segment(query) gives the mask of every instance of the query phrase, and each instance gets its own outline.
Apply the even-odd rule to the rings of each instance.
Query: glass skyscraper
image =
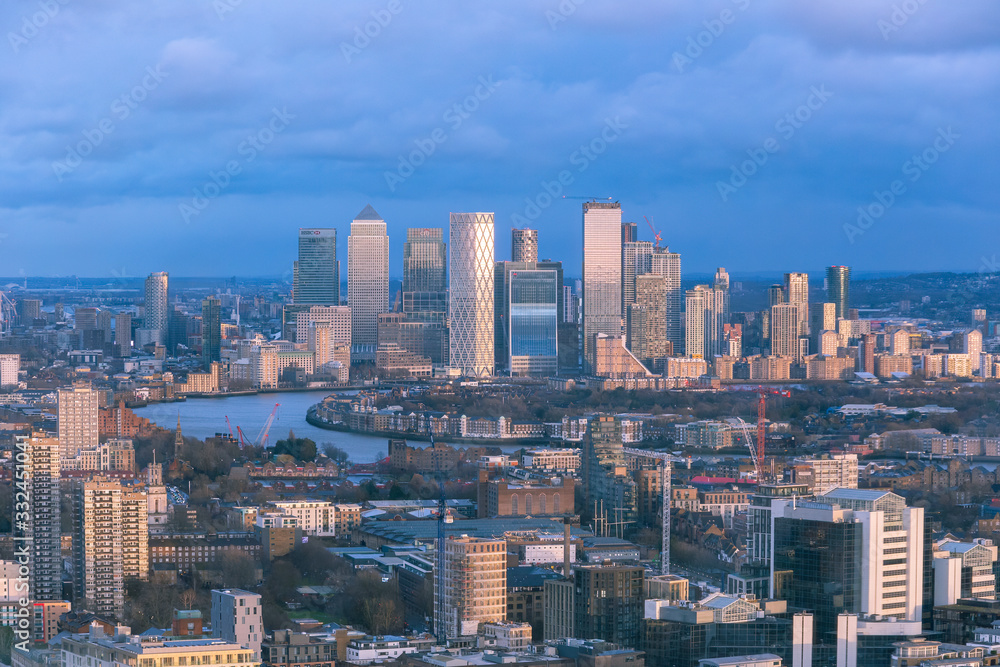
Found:
[[[389,311],[389,241],[385,222],[369,204],[351,223],[351,233],[348,239],[348,304],[351,309],[353,358],[361,360],[374,359],[377,342],[377,316]]]
[[[487,377],[494,374],[494,213],[485,213],[451,213],[450,218],[449,271],[450,365],[460,368],[466,376]]]
[[[558,369],[558,312],[559,280],[556,270],[515,270],[510,272],[509,295],[509,368],[512,375],[554,375]]]
[[[622,246],[621,207],[619,203],[587,202],[583,205],[583,339],[585,371],[592,369],[596,335],[602,333],[615,336],[621,335],[622,321]]]
[[[334,228],[300,228],[298,240],[298,261],[294,264],[293,296],[294,303],[300,305],[311,305],[334,306],[340,303],[340,285],[339,264],[337,260],[337,234]]]
[[[538,234],[537,230],[527,228],[521,229],[514,228],[511,233],[512,235],[511,257],[513,262],[538,262]]]
[[[206,371],[210,370],[212,361],[221,361],[221,302],[216,296],[210,296],[202,301],[202,356],[203,366]]]
[[[829,266],[826,271],[826,276],[828,300],[836,305],[836,318],[848,318],[850,307],[850,267],[844,266]]]
[[[443,240],[443,230],[439,228],[408,228],[407,233],[407,240],[404,245],[403,283],[402,292],[444,292],[446,288],[446,246]]]

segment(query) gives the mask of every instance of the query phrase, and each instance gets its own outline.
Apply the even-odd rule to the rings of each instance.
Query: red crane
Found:
[[[655,242],[655,247],[658,251],[662,238],[661,233],[656,230],[648,217],[644,215],[644,218],[649,226],[650,229],[654,236]]]
[[[229,418],[226,416],[225,418],[229,432],[230,438],[235,439],[235,438]]]
[[[765,460],[766,422],[766,399],[767,395],[775,395],[787,398],[791,396],[790,390],[771,388],[766,388],[760,385],[755,388],[743,386],[733,386],[727,387],[727,391],[754,391],[758,394],[757,427],[756,442],[757,457],[762,467]]]

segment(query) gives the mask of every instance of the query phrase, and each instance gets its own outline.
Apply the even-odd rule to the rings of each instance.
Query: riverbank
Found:
[[[432,439],[429,434],[408,432],[404,433],[388,431],[362,431],[351,428],[343,424],[335,424],[327,422],[315,416],[312,406],[306,413],[306,421],[311,425],[325,430],[390,439],[399,439],[428,442]],[[547,438],[466,438],[447,435],[436,435],[433,440],[444,443],[503,447],[520,446],[529,447],[548,446],[551,441]]]

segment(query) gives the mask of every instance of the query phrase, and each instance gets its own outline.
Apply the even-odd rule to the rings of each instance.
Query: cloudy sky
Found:
[[[984,258],[999,254],[1000,6],[995,0],[774,0],[441,0],[419,3],[408,0],[6,0],[0,9],[0,274],[108,276],[166,270],[175,275],[280,275],[291,269],[298,226],[337,226],[343,262],[350,219],[370,202],[389,223],[393,275],[399,275],[405,227],[446,227],[449,211],[496,211],[497,258],[509,257],[509,228],[527,222],[540,230],[541,255],[566,261],[569,275],[578,273],[582,244],[580,198],[613,197],[649,240],[648,216],[689,272],[817,270],[828,264],[850,264],[857,270],[978,270]]]

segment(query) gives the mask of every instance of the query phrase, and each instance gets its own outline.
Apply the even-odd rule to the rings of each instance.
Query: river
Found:
[[[152,404],[135,410],[137,414],[164,428],[175,430],[179,414],[182,433],[202,440],[218,433],[228,433],[226,417],[230,420],[234,434],[238,425],[248,439],[256,439],[275,405],[279,404],[277,414],[269,433],[268,443],[272,445],[292,430],[297,437],[306,437],[315,441],[322,451],[322,443],[332,443],[346,452],[350,460],[356,463],[375,462],[380,454],[384,457],[388,450],[388,441],[385,437],[326,430],[310,425],[305,418],[307,410],[332,392],[325,390],[247,395],[219,398],[192,398],[181,402]],[[500,448],[506,452],[517,451],[518,446],[505,445]],[[424,447],[429,443],[414,441],[413,446]],[[484,439],[483,445],[496,444]],[[464,448],[470,445],[456,445]]]

